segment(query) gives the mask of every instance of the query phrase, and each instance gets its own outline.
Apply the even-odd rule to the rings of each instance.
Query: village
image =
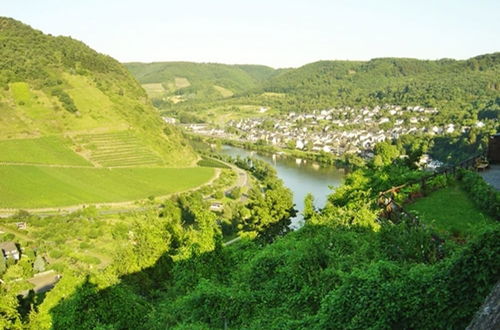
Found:
[[[410,134],[419,134],[440,135],[467,131],[470,127],[465,126],[459,127],[453,123],[447,123],[440,125],[435,124],[433,118],[438,114],[438,110],[434,108],[425,108],[420,106],[406,107],[391,105],[385,105],[371,108],[366,107],[357,109],[349,107],[316,110],[310,113],[301,113],[291,112],[285,115],[245,119],[229,121],[225,127],[221,128],[206,124],[190,124],[185,127],[193,133],[215,137],[255,143],[259,143],[294,149],[331,153],[335,155],[350,154],[356,154],[363,157],[371,157],[373,147],[379,142],[396,139],[403,135]],[[478,127],[484,126],[483,122],[479,121],[474,124]],[[261,108],[261,112],[265,112],[267,108]]]

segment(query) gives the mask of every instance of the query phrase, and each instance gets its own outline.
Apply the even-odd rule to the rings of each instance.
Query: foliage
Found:
[[[500,231],[495,223],[479,226],[467,240],[455,245],[447,235],[436,234],[433,227],[407,223],[392,224],[378,221],[377,208],[373,201],[381,190],[419,177],[415,170],[400,163],[380,167],[372,166],[357,170],[347,175],[346,184],[332,195],[328,206],[322,210],[315,210],[310,199],[310,217],[305,226],[297,231],[282,235],[292,210],[291,197],[270,167],[256,160],[237,159],[235,164],[249,170],[259,182],[259,186],[248,193],[248,204],[235,209],[228,218],[246,226],[247,233],[257,237],[253,240],[243,239],[227,246],[221,244],[221,221],[200,193],[192,193],[164,201],[159,215],[155,210],[140,212],[104,222],[94,210],[86,210],[68,217],[38,219],[28,216],[30,230],[44,226],[38,233],[47,240],[57,240],[57,236],[67,237],[71,247],[79,247],[81,242],[72,243],[70,232],[77,237],[89,237],[91,231],[97,231],[91,245],[112,238],[117,240],[114,262],[102,271],[93,273],[87,278],[81,277],[70,288],[64,278],[29,315],[30,324],[39,328],[109,328],[144,327],[153,329],[176,328],[309,328],[313,329],[340,328],[394,327],[428,329],[452,327],[463,329],[499,275]],[[106,226],[113,226],[110,234]]]
[[[426,187],[429,191],[433,191],[442,188],[446,187],[448,184],[448,179],[445,174],[441,174],[433,177],[426,181]]]
[[[400,155],[397,147],[387,142],[382,142],[375,145],[374,152],[375,155],[373,160],[373,164],[378,167],[383,166],[389,165]]]
[[[78,110],[71,97],[65,92],[61,89],[57,88],[52,90],[52,95],[58,97],[59,101],[63,104],[63,106],[68,112],[72,113],[76,113]]]
[[[467,326],[475,311],[496,281],[499,274],[499,261],[500,245],[498,240],[500,232],[498,230],[486,232],[468,245],[463,251],[446,262],[433,266],[425,266],[418,264],[407,268],[393,262],[381,261],[372,264],[365,270],[357,270],[350,274],[339,288],[326,296],[323,302],[319,324],[321,328],[340,328],[351,329],[373,327],[417,328],[422,329],[463,328]],[[473,266],[480,263],[481,267]]]
[[[285,72],[274,77],[265,84],[264,90],[288,94],[287,99],[282,103],[293,104],[300,110],[308,110],[328,108],[333,106],[376,105],[386,104],[413,105],[417,104],[429,107],[436,107],[441,110],[443,119],[452,117],[471,116],[468,112],[471,108],[481,111],[492,101],[498,97],[498,87],[499,53],[483,55],[463,61],[446,60],[424,61],[414,59],[394,58],[373,59],[367,62],[341,61],[322,61],[309,64],[297,69]]]
[[[499,53],[481,55],[467,60],[457,60],[445,59],[433,61],[404,58],[379,58],[364,62],[360,61],[323,61],[312,63],[293,69],[276,70],[252,86],[240,83],[241,89],[232,97],[223,99],[222,95],[211,87],[223,78],[232,79],[233,75],[222,68],[219,72],[221,76],[213,77],[207,76],[207,86],[182,88],[183,102],[168,101],[157,105],[176,117],[182,114],[198,115],[203,114],[204,120],[217,122],[227,120],[228,115],[235,120],[249,115],[242,111],[243,106],[267,107],[274,112],[307,112],[335,107],[372,107],[390,104],[404,107],[417,105],[429,108],[435,108],[440,111],[432,120],[432,125],[443,126],[451,123],[471,127],[477,119],[488,120],[496,118],[500,110],[499,83],[498,79],[500,68]],[[154,63],[149,65],[137,63],[137,68],[128,67],[139,80],[154,76],[159,77],[154,81],[161,81],[163,75],[167,77],[172,85],[173,76],[183,77],[181,70],[182,66],[195,66],[187,63]],[[434,159],[450,161],[449,155],[464,154],[446,147],[430,150]],[[413,149],[409,156],[413,161],[423,149]],[[205,65],[207,71],[211,65]],[[186,72],[192,73],[190,67]]]
[[[459,173],[459,178],[463,183],[463,187],[478,207],[496,219],[500,221],[500,192],[496,191],[493,187],[486,183],[480,175],[474,172],[465,170],[461,170]]]
[[[294,208],[292,192],[284,186],[283,181],[277,177],[275,168],[261,160],[248,158],[246,159],[237,158],[235,162],[237,166],[250,171],[259,181],[259,186],[250,189],[247,194],[249,199],[245,207],[249,210],[241,216],[239,228],[252,238],[258,235],[263,242],[270,242],[290,230],[289,226],[291,217],[295,216],[296,212]]]
[[[150,96],[154,98],[161,99],[166,96],[180,95],[185,99],[201,99],[206,100],[221,99],[236,93],[240,93],[257,87],[259,83],[273,75],[275,71],[270,67],[255,65],[230,65],[210,63],[166,62],[158,62],[156,63],[125,63],[125,65],[138,80],[147,87],[154,84],[160,84],[161,87],[150,92]],[[228,90],[231,94],[225,94],[224,90]]]
[[[33,270],[36,272],[41,272],[45,271],[45,262],[44,258],[40,255],[37,255],[35,260],[33,264]]]

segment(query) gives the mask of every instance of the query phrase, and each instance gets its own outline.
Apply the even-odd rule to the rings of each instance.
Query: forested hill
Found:
[[[81,42],[68,37],[47,35],[11,18],[0,17],[0,139],[35,137],[51,135],[74,135],[129,130],[156,151],[164,160],[165,164],[177,165],[194,160],[194,153],[188,148],[181,145],[182,137],[173,129],[168,129],[168,137],[164,132],[165,125],[161,119],[157,110],[152,107],[144,91],[124,66],[112,58],[98,53]],[[174,152],[180,155],[173,158]]]
[[[162,99],[156,104],[166,109],[188,107],[195,102],[198,106],[219,99],[218,103],[239,104],[257,104],[283,111],[308,111],[343,106],[373,106],[387,104],[435,107],[442,111],[443,115],[451,119],[469,116],[498,116],[500,112],[500,52],[478,56],[467,60],[442,59],[438,60],[422,60],[407,58],[379,58],[368,61],[321,61],[309,64],[293,69],[273,69],[261,66],[231,66],[219,64],[172,63],[159,63],[145,64],[131,63],[126,65],[132,73],[145,87],[153,98]]]
[[[181,96],[185,99],[198,99],[198,100],[223,98],[259,87],[266,80],[273,76],[277,71],[270,67],[259,65],[231,65],[211,63],[173,62],[158,62],[156,63],[125,63],[125,65],[152,96],[161,95],[167,96],[177,95]]]
[[[352,61],[321,61],[279,74],[265,82],[262,90],[269,92],[286,93],[294,105],[300,109],[322,108],[340,105],[378,105],[383,104],[418,105],[441,108],[445,110],[472,108],[481,109],[499,103],[500,91],[500,52],[475,57],[468,60],[443,59],[435,61],[400,58],[378,58],[366,62]]]

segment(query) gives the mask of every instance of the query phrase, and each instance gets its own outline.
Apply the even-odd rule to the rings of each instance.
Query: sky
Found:
[[[111,56],[122,62],[186,61],[237,64],[262,64],[274,67],[296,67],[320,60],[366,60],[379,57],[408,57],[424,59],[454,58],[463,59],[500,50],[500,0],[264,0],[135,0],[0,0],[0,16],[12,17],[46,33],[69,36],[82,41],[97,51]]]

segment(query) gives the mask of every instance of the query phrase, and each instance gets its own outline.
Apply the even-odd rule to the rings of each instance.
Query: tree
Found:
[[[373,160],[373,164],[377,167],[385,166],[391,164],[393,160],[395,160],[400,155],[399,151],[396,146],[393,145],[388,142],[381,142],[376,145],[374,149],[375,155]]]
[[[238,200],[241,196],[241,187],[236,187],[232,189],[230,194],[232,199]]]
[[[303,212],[304,220],[307,221],[313,217],[316,213],[315,207],[314,204],[314,196],[310,193],[308,193],[305,198],[304,201],[304,208]]]
[[[34,262],[33,267],[34,271],[38,273],[41,272],[45,271],[45,261],[43,257],[39,254],[38,254]]]

